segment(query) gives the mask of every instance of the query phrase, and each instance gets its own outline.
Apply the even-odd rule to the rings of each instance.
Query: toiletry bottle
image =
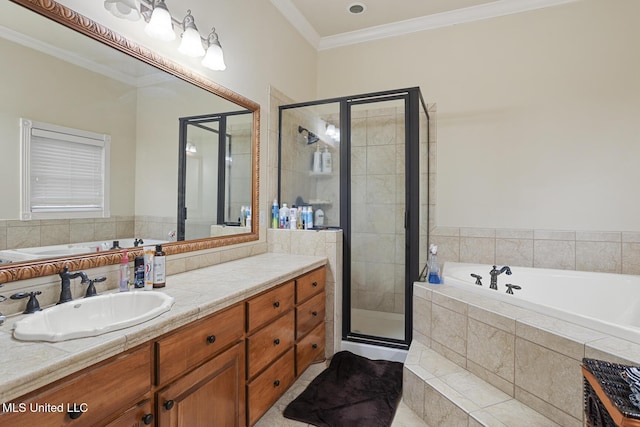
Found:
[[[311,205],[309,207],[308,205],[307,220],[306,229],[313,229],[314,225],[313,220],[313,209]]]
[[[283,203],[283,204],[279,211],[280,226],[278,227],[284,229],[289,228],[289,210],[286,203]]]
[[[279,207],[277,201],[277,199],[274,199],[272,206],[272,228],[279,228]]]
[[[307,218],[308,210],[306,206],[302,206],[304,207],[301,207],[300,221],[299,221],[301,230],[302,229],[306,229]]]
[[[251,223],[252,219],[251,208],[252,207],[248,206],[245,209],[245,226],[251,228]]]
[[[146,246],[143,248],[144,252],[144,290],[153,290],[153,281],[154,277],[153,272],[155,251],[154,247],[150,246]]]
[[[322,154],[322,173],[328,174],[332,172],[332,156],[330,152],[328,151],[328,147],[325,146],[325,150]]]
[[[430,255],[429,269],[428,278],[428,282],[434,284],[441,284],[440,269],[439,264],[437,258],[437,245],[432,244],[429,249]]]
[[[245,206],[241,206],[239,221],[240,222],[240,226],[245,226],[246,210]]]
[[[155,245],[155,252],[153,260],[153,288],[163,288],[166,284],[166,257],[161,245]]]
[[[322,171],[322,154],[320,151],[320,146],[318,142],[317,149],[314,153],[313,158],[313,170],[312,168],[313,173],[321,173]]]
[[[315,211],[314,218],[314,225],[317,226],[324,226],[324,220],[325,216],[323,211],[320,207]]]
[[[297,227],[297,216],[298,218],[297,211],[298,211],[295,205],[293,205],[290,209],[289,219],[289,223],[290,229],[296,229]]]
[[[120,273],[119,288],[120,292],[125,292],[129,291],[129,273],[128,254],[126,249],[125,249],[122,256],[120,266]]]
[[[134,261],[134,289],[140,289],[144,288],[144,280],[145,282],[144,276],[145,272],[144,261],[144,256],[137,256]]]

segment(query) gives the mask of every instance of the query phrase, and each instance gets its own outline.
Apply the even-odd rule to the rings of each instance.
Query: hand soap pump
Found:
[[[434,284],[441,284],[440,269],[439,264],[437,258],[437,245],[432,244],[429,249],[430,257],[428,278],[428,282]]]

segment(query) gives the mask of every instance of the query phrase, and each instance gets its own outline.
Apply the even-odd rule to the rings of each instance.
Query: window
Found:
[[[22,220],[39,219],[109,217],[109,174],[110,136],[33,121],[21,118],[22,157],[21,204],[21,216]]]

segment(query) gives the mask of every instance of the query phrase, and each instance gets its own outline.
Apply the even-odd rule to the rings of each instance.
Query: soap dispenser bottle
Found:
[[[332,156],[330,152],[329,153],[328,148],[326,145],[324,151],[322,154],[322,173],[326,174],[330,174],[332,171]]]
[[[320,151],[320,147],[319,143],[318,143],[316,151],[314,152],[313,159],[313,167],[312,172],[315,173],[322,173],[322,154]]]
[[[429,249],[430,255],[429,269],[428,278],[428,282],[434,284],[440,284],[441,282],[440,269],[439,264],[437,258],[437,245],[432,244]]]

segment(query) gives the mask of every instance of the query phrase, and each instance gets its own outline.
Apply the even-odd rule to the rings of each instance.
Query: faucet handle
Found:
[[[482,276],[475,274],[470,274],[470,276],[476,279],[475,284],[478,285],[482,286],[482,281],[481,283]]]
[[[513,290],[518,290],[522,289],[521,286],[517,285],[510,284],[506,284],[507,289],[506,293],[509,294],[514,294]]]
[[[97,292],[94,283],[98,282],[102,282],[106,280],[106,277],[102,276],[97,278],[88,280],[88,285],[85,297],[86,298],[94,296],[97,296]]]
[[[27,314],[35,313],[42,310],[36,297],[38,295],[43,293],[40,291],[34,291],[30,292],[21,292],[11,295],[10,298],[15,300],[30,297],[27,303],[25,311],[22,313]]]

